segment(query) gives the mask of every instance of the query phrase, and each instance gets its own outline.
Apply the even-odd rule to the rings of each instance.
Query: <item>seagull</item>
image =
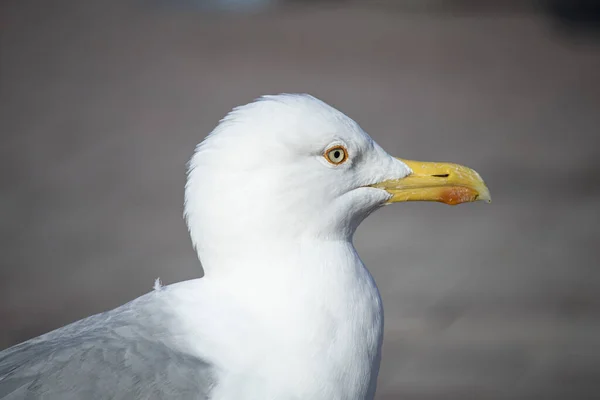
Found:
[[[204,277],[163,286],[157,281],[154,290],[118,308],[89,317],[27,341],[0,352],[0,399],[95,399],[326,400],[359,400],[374,399],[383,339],[383,307],[377,286],[353,246],[353,233],[370,213],[388,204],[409,201],[434,201],[453,205],[477,200],[492,201],[483,179],[474,170],[457,164],[411,161],[390,156],[348,116],[307,93],[262,96],[251,103],[234,108],[196,148],[189,164],[185,194],[184,215],[192,242],[205,271]]]

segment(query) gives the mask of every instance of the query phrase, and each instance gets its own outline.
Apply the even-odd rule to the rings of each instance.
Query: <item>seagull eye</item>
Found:
[[[339,165],[347,160],[348,156],[346,149],[342,146],[335,146],[325,151],[324,157],[325,157],[327,161],[335,165]]]

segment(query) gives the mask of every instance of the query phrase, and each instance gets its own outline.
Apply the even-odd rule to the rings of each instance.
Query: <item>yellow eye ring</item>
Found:
[[[348,153],[346,149],[341,145],[337,145],[326,150],[324,154],[324,158],[331,164],[338,165],[344,163],[348,158]]]

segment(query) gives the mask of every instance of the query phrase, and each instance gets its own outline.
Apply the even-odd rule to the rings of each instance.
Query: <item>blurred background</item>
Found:
[[[597,1],[399,1],[154,0],[90,1],[68,0],[5,0],[0,3],[0,350],[93,313],[109,309],[149,291],[156,276],[168,283],[202,276],[182,218],[185,165],[195,146],[232,107],[267,93],[309,92],[350,115],[391,154],[407,158],[459,162],[478,170],[489,185],[495,202],[449,207],[439,204],[405,204],[378,211],[361,226],[354,241],[382,291],[386,314],[384,354],[377,399],[588,399],[600,397],[600,42]]]

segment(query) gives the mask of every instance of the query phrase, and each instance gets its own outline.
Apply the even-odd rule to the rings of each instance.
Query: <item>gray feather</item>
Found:
[[[92,316],[0,352],[0,399],[58,399],[62,400],[81,399],[208,399],[211,389],[215,385],[213,368],[203,360],[176,350],[172,344],[172,335],[169,329],[169,314],[160,300],[162,290],[148,294],[114,310]]]

